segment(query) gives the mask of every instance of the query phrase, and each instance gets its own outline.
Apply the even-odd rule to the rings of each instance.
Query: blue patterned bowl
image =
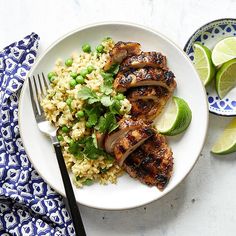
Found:
[[[236,19],[231,19],[227,18],[223,19],[216,20],[206,24],[198,29],[190,38],[185,45],[184,50],[189,57],[192,61],[194,60],[193,45],[195,42],[199,42],[212,50],[216,43],[224,38],[232,36],[236,36]],[[236,116],[236,88],[232,90],[228,93],[224,99],[220,99],[215,89],[214,81],[213,83],[206,87],[206,90],[208,98],[209,107],[209,111],[217,115],[228,116]]]

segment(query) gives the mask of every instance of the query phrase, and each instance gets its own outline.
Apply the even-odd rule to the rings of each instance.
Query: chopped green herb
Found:
[[[111,75],[116,75],[118,73],[120,65],[119,67],[119,64],[113,64],[107,72],[113,74]]]
[[[107,107],[111,106],[113,102],[110,96],[102,96],[101,98],[101,102],[103,106]]]
[[[99,101],[99,99],[96,93],[91,90],[91,89],[87,87],[83,87],[78,93],[78,98],[80,98],[84,100],[88,100],[88,103],[91,104],[92,104]]]
[[[111,113],[116,114],[120,114],[121,105],[120,102],[121,101],[115,100],[114,101],[110,107],[109,108]]]
[[[101,109],[101,105],[99,105],[99,103],[93,106],[89,105],[90,106],[85,107],[84,112],[85,110],[86,115],[88,118],[87,123],[86,121],[86,125],[88,128],[92,128],[91,127],[96,125],[100,116],[102,111]]]
[[[87,87],[83,87],[78,93],[78,98],[81,98],[83,100],[87,100],[88,102],[88,104],[92,104],[99,101],[99,99],[96,94],[96,93],[91,90],[91,89]]]
[[[93,184],[93,180],[91,179],[87,179],[81,184],[86,185],[88,186]]]
[[[119,126],[117,122],[114,114],[110,112],[108,113],[107,113],[103,116],[100,117],[99,122],[97,127],[99,131],[103,133],[107,132],[109,133],[116,129]]]

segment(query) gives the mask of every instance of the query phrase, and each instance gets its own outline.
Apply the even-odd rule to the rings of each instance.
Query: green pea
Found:
[[[71,72],[70,75],[74,80],[78,75],[76,72]]]
[[[69,142],[69,146],[73,146],[75,144],[74,140],[71,139]]]
[[[51,84],[56,78],[56,76],[52,76],[50,79]]]
[[[73,99],[69,98],[66,100],[67,105],[70,106],[71,106],[72,100]]]
[[[67,60],[66,58],[65,65],[68,67],[72,66],[73,62],[73,59],[72,58],[68,58]]]
[[[104,46],[100,44],[96,47],[97,52],[102,53],[104,49]]]
[[[94,70],[96,69],[91,65],[87,67],[88,73],[90,73]]]
[[[70,87],[74,88],[75,87],[77,83],[75,79],[72,79],[69,84],[70,84]]]
[[[86,77],[87,73],[88,75],[89,73],[87,69],[83,69],[82,71],[81,69],[80,75],[84,77]]]
[[[79,84],[83,84],[85,81],[83,77],[83,76],[80,75],[76,77],[76,82]]]
[[[49,72],[47,76],[48,76],[49,81],[51,81],[51,78],[54,76],[56,76],[56,73],[54,72]]]
[[[117,100],[124,100],[125,98],[125,96],[123,94],[119,93],[119,94],[115,96]]]
[[[76,114],[77,117],[80,118],[84,117],[84,115],[85,115],[83,111],[78,111]]]
[[[91,51],[91,46],[90,45],[86,43],[87,44],[85,44],[82,46],[82,50],[87,53],[90,53]]]
[[[64,140],[63,136],[59,135],[57,137],[58,141],[63,141]]]
[[[64,126],[61,128],[62,132],[66,133],[69,132],[69,128],[66,126]]]

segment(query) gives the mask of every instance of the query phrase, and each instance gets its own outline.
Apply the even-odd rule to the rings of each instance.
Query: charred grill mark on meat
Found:
[[[149,68],[143,68],[135,70],[131,70],[124,72],[119,72],[114,82],[114,88],[119,92],[124,92],[130,88],[134,87],[145,86],[161,86],[169,90],[169,91],[173,91],[176,87],[176,83],[174,79],[175,78],[174,74],[170,71],[167,71],[160,69],[148,67]]]
[[[136,178],[141,182],[150,186],[155,186],[161,190],[163,190],[169,181],[171,177],[173,169],[173,154],[171,150],[168,146],[166,140],[164,136],[160,134],[156,134],[151,138],[147,140],[128,156],[123,165],[125,170],[131,177]]]
[[[123,60],[129,56],[134,55],[138,55],[141,51],[140,47],[142,46],[138,43],[132,42],[126,42],[118,41],[114,46],[111,52],[110,53],[110,58],[108,62],[106,64],[104,68],[104,70],[109,70],[110,67],[114,64],[120,64]]]
[[[122,62],[120,70],[122,71],[126,71],[130,69],[131,68],[136,68],[134,69],[146,67],[160,68],[165,70],[169,69],[167,67],[167,63],[166,56],[165,56],[158,52],[142,52],[138,55],[131,56],[127,58]]]
[[[150,137],[155,134],[155,132],[152,128],[146,127],[141,127],[141,128],[134,130],[129,131],[125,136],[117,141],[114,146],[114,154],[116,159],[120,166],[122,166],[124,161],[130,153],[131,153],[146,140]]]

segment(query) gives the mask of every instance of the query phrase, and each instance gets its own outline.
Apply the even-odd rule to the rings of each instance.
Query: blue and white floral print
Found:
[[[18,94],[29,71],[35,60],[37,52],[39,37],[34,32],[20,41],[12,44],[3,49],[0,53],[0,235],[32,236],[43,235],[75,235],[73,226],[71,220],[60,195],[50,188],[36,172],[30,162],[26,154],[19,134],[18,117]]]

